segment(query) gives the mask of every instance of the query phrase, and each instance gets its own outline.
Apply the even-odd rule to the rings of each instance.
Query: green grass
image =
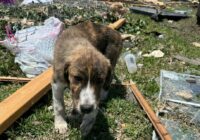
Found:
[[[166,20],[160,22],[156,22],[146,16],[131,14],[129,13],[125,15],[127,22],[119,31],[123,33],[130,33],[137,36],[137,41],[134,46],[129,50],[135,54],[142,50],[142,54],[152,52],[153,50],[160,49],[166,54],[161,58],[153,58],[139,57],[137,63],[143,64],[143,67],[137,70],[137,72],[133,74],[129,74],[124,63],[120,60],[116,68],[115,74],[117,78],[116,80],[123,81],[131,79],[136,82],[140,90],[155,109],[159,90],[159,86],[156,81],[159,76],[161,68],[162,69],[185,73],[189,71],[193,74],[200,75],[199,69],[200,67],[181,62],[172,58],[173,55],[180,54],[192,58],[198,58],[200,55],[200,48],[197,48],[191,45],[192,42],[200,42],[199,27],[195,25],[195,9],[191,14],[191,18],[182,20],[177,22],[170,23]],[[153,128],[144,111],[139,106],[139,105],[126,99],[126,90],[121,87],[112,87],[108,101],[102,105],[101,110],[99,114],[95,125],[91,133],[88,137],[88,139],[100,139],[98,140],[107,139],[114,139],[118,138],[123,139],[151,139],[152,132]],[[53,111],[50,109],[52,102],[51,92],[44,97],[26,113],[11,126],[1,137],[4,139],[10,138],[11,139],[62,139],[66,138],[74,140],[81,139],[79,128],[71,125],[68,133],[64,135],[60,135],[54,132],[53,125]],[[12,55],[2,47],[0,47],[0,57],[4,58],[0,60],[0,75],[20,76],[24,76],[17,65],[14,65],[14,59]],[[71,13],[67,10],[60,10],[59,15],[61,18],[66,17],[72,17],[77,12],[81,15],[87,14],[83,19],[90,18],[94,21],[105,24],[112,22],[117,18],[112,12],[109,19],[102,19],[98,14],[94,16],[92,11],[83,10],[71,11]],[[22,85],[19,84],[0,83],[0,101],[2,100]],[[40,20],[41,16],[35,15],[34,16],[25,15],[23,9],[20,9],[23,16],[27,16],[31,19]],[[163,34],[164,38],[160,39],[150,32],[158,31]],[[0,12],[12,16],[11,12],[7,11],[7,13],[3,12],[2,6]],[[70,102],[70,96],[66,95],[65,99]],[[70,106],[66,108],[68,113],[71,108]],[[75,24],[81,21],[77,21],[72,24]],[[15,18],[18,14],[14,14]],[[125,52],[126,48],[122,51]]]
[[[8,83],[0,83],[0,101],[1,101],[7,97],[19,88],[21,87],[21,84],[17,83],[16,84]]]

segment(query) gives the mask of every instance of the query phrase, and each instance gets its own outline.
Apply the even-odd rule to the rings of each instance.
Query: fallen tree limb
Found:
[[[134,94],[135,97],[143,109],[146,113],[151,122],[156,130],[158,134],[162,140],[172,140],[171,136],[170,135],[164,126],[156,115],[154,111],[152,109],[149,104],[142,95],[141,93],[133,82],[131,80],[130,84],[132,85],[129,86]]]
[[[190,64],[197,65],[197,66],[200,65],[200,59],[190,59],[184,56],[178,55],[174,55],[173,58],[175,58],[181,61],[183,61]]]
[[[16,77],[12,77],[0,76],[0,83],[1,81],[10,82],[20,82],[24,83],[28,82],[32,80],[31,78],[26,78]]]
[[[0,135],[4,131],[14,122],[24,113],[34,104],[51,89],[51,78],[53,73],[52,68],[49,68],[49,69],[26,84],[26,85],[19,89],[17,91],[1,102],[0,103]],[[119,19],[119,20],[112,24],[108,25],[110,28],[115,29],[119,28],[125,21],[125,19]]]

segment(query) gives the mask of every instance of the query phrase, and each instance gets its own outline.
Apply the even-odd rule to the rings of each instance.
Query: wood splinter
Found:
[[[16,77],[12,77],[0,76],[0,82],[19,82],[24,83],[28,82],[32,80],[31,78],[26,78]]]

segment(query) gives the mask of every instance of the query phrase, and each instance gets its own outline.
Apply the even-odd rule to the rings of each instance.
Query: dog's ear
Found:
[[[112,69],[110,63],[108,66],[107,73],[106,80],[104,84],[104,87],[102,87],[106,90],[108,90],[112,81]]]
[[[68,71],[70,64],[69,62],[66,62],[64,66],[64,78],[67,83],[68,85],[69,83],[69,72]]]

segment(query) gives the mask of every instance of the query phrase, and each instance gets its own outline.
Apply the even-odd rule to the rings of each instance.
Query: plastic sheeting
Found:
[[[22,5],[26,5],[34,3],[53,3],[53,0],[22,0],[24,1],[20,4]]]
[[[158,112],[157,113],[159,117],[163,123],[164,124],[174,140],[199,140],[200,138],[200,76],[191,75],[178,73],[170,71],[161,70],[160,83],[160,92],[159,97],[161,106],[160,107]],[[156,138],[154,134],[153,139],[153,140],[157,139]]]
[[[53,50],[55,43],[56,40],[59,34],[63,29],[63,24],[59,19],[52,17],[51,17],[46,20],[45,21],[43,26],[35,26],[25,29],[16,32],[14,38],[17,40],[13,40],[7,39],[3,41],[3,45],[12,52],[15,56],[15,62],[19,64],[21,69],[26,75],[28,77],[34,77],[38,75],[48,68],[52,64],[53,58]]]

